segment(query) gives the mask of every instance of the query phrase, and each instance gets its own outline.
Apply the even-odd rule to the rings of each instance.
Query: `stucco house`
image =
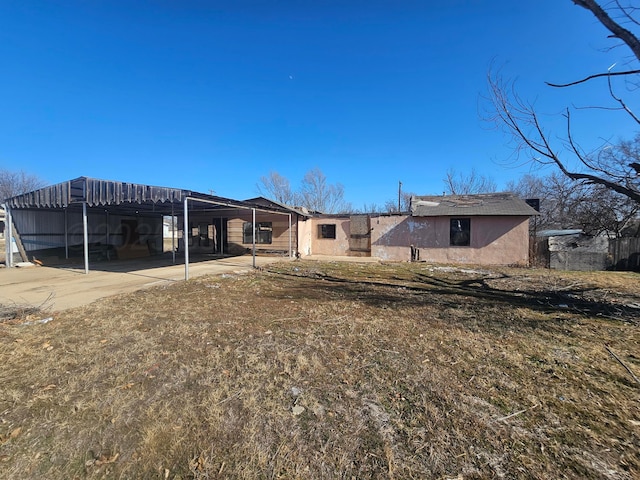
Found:
[[[306,228],[299,230],[307,233],[300,241],[300,254],[305,255],[348,255],[369,256],[391,261],[419,260],[437,263],[486,264],[499,265],[529,265],[529,219],[539,213],[523,200],[510,193],[494,193],[471,195],[426,196],[412,197],[411,212],[403,214],[338,215],[334,216],[320,215],[307,220]]]
[[[179,253],[188,267],[189,253],[221,255],[247,253],[278,253],[290,256],[363,256],[392,261],[418,260],[440,263],[529,265],[529,218],[538,213],[524,201],[509,193],[455,196],[425,196],[412,198],[411,212],[399,214],[324,215],[284,205],[262,197],[241,201],[181,189],[79,177],[7,199],[5,206],[15,228],[14,235],[30,260],[33,256],[64,259],[83,257],[87,273],[90,260],[127,259],[166,253],[164,224],[169,216],[176,229],[171,229],[173,262]]]

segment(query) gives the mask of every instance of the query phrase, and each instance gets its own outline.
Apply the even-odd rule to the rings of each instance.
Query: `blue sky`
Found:
[[[399,180],[406,190],[422,194],[441,194],[447,168],[466,173],[472,169],[492,177],[500,187],[530,170],[505,164],[512,152],[505,137],[482,119],[487,73],[492,63],[516,80],[522,96],[537,103],[554,129],[563,127],[553,118],[569,101],[582,106],[597,102],[604,92],[602,83],[557,92],[544,86],[544,80],[567,81],[605,70],[614,62],[624,61],[624,50],[603,51],[611,43],[592,15],[569,0],[509,1],[255,1],[4,1],[0,2],[0,167],[34,173],[51,183],[82,176],[186,188],[238,199],[254,197],[259,178],[275,170],[297,186],[306,171],[319,167],[331,183],[343,183],[347,200],[357,208],[365,204],[381,204],[396,197]],[[585,111],[575,118],[587,144],[597,145],[600,138],[628,137],[634,132],[620,113],[608,120],[591,119]]]

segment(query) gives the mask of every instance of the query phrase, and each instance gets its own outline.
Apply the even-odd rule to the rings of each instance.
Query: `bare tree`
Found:
[[[611,238],[618,238],[624,236],[625,230],[637,220],[640,212],[640,204],[601,185],[594,185],[589,187],[589,201],[581,202],[578,206],[576,214],[576,220],[586,234],[595,235],[605,235]]]
[[[292,190],[288,179],[273,171],[267,176],[261,177],[260,182],[256,185],[259,193],[282,204],[293,206],[302,206],[312,211],[323,213],[345,213],[352,209],[351,205],[344,200],[344,187],[341,183],[332,184],[328,183],[327,179],[320,169],[315,168],[305,174],[298,191]]]
[[[524,175],[517,183],[509,182],[506,188],[522,198],[540,198],[540,216],[536,221],[538,228],[547,229],[566,229],[581,228],[577,213],[581,203],[589,200],[589,194],[587,186],[572,181],[558,172],[554,172],[544,177],[538,177],[531,175]]]
[[[457,195],[463,195],[483,193],[491,193],[497,191],[497,186],[494,180],[484,175],[478,174],[474,168],[467,174],[458,173],[453,169],[448,169],[446,176],[443,180],[445,184],[445,190],[448,194]]]
[[[403,191],[400,196],[400,210],[398,210],[398,199],[390,199],[385,202],[385,211],[389,213],[395,213],[408,212],[411,207],[411,197],[418,195],[414,192],[409,191],[405,192]]]
[[[259,193],[270,199],[285,205],[294,206],[299,202],[298,195],[292,191],[289,180],[281,175],[277,172],[271,171],[268,176],[262,176],[259,183],[256,186]]]
[[[582,229],[585,233],[593,235],[604,234],[610,237],[621,237],[636,218],[640,212],[640,205],[627,197],[617,193],[600,185],[591,185],[573,181],[557,171],[545,177],[538,177],[531,175],[525,175],[516,182],[511,182],[506,185],[508,189],[522,198],[540,198],[540,217],[536,219],[536,229]]]
[[[0,169],[0,203],[11,197],[24,193],[35,190],[44,186],[45,182],[35,175],[26,173],[23,171],[12,171],[5,169]]]
[[[489,96],[492,106],[489,118],[504,129],[514,140],[516,158],[525,153],[529,161],[540,164],[552,164],[571,180],[601,186],[640,203],[640,164],[636,156],[630,158],[605,154],[588,154],[581,147],[572,126],[572,114],[575,109],[567,107],[564,111],[565,129],[564,135],[553,134],[546,130],[540,116],[533,105],[519,96],[513,81],[506,80],[497,72],[488,72]],[[598,109],[612,110],[623,113],[634,126],[640,125],[640,119],[631,109],[628,102],[618,93],[617,79],[633,85],[635,90],[640,82],[640,69],[632,68],[640,64],[640,41],[636,32],[640,32],[640,11],[637,6],[615,0],[602,7],[596,0],[571,0],[577,5],[591,12],[599,22],[612,34],[608,36],[630,50],[629,69],[615,72],[613,66],[599,73],[589,75],[572,82],[560,84],[547,82],[548,87],[565,88],[599,79],[605,79],[611,104],[598,106]],[[607,145],[600,152],[606,152],[612,145]]]
[[[306,173],[302,181],[300,191],[300,195],[303,205],[310,210],[323,213],[345,213],[351,209],[351,205],[344,201],[344,187],[341,183],[329,184],[326,177],[319,168],[314,168]]]
[[[365,214],[379,213],[385,210],[384,208],[375,203],[364,203],[362,208],[358,208],[354,209],[352,213]]]
[[[506,190],[515,194],[524,199],[541,199],[545,197],[545,181],[543,177],[539,177],[531,174],[526,174],[516,181],[511,180],[506,183]]]

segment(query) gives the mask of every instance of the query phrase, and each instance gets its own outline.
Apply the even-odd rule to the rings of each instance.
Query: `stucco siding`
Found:
[[[350,222],[349,218],[339,217],[322,217],[320,218],[313,218],[306,221],[303,238],[300,243],[301,247],[300,252],[302,256],[311,255],[319,255],[344,256],[349,254]],[[335,225],[335,238],[321,238],[320,233],[320,225]]]
[[[379,216],[372,218],[372,256],[386,260],[407,261],[411,259],[411,246],[418,248],[420,253],[420,260],[437,263],[455,263],[504,265],[515,264],[524,265],[528,264],[528,218],[504,216],[498,217],[471,217],[471,234],[469,246],[457,247],[450,245],[450,217]]]
[[[307,256],[312,254],[312,235],[314,224],[312,219],[306,219],[308,220],[298,222],[298,252],[301,257]]]

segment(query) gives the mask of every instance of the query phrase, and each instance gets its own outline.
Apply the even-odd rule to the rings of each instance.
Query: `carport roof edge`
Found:
[[[185,198],[196,201],[200,200],[206,203],[210,209],[213,206],[237,208],[252,208],[257,206],[250,203],[188,190],[168,187],[163,187],[117,181],[103,180],[84,177],[74,179],[48,186],[6,199],[5,202],[10,208],[17,209],[48,208],[65,208],[86,202],[88,207],[117,207],[121,209],[152,206],[155,212],[160,213],[164,210],[169,211],[172,204],[181,204]]]

